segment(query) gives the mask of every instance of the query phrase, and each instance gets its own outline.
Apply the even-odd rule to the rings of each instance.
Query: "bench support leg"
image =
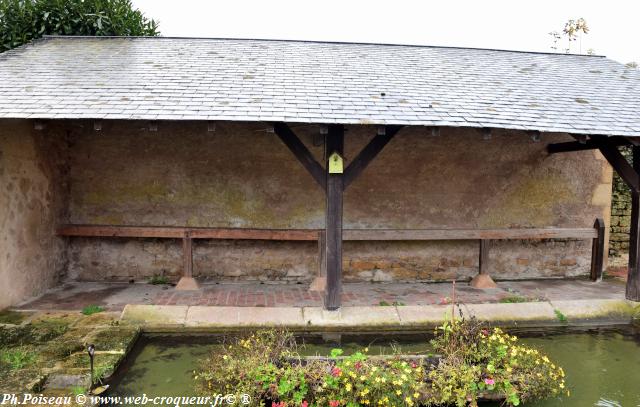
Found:
[[[475,288],[484,289],[491,288],[495,288],[498,286],[496,284],[488,273],[488,256],[489,252],[490,240],[480,240],[479,251],[479,274],[477,275],[471,280],[470,285]]]
[[[604,251],[605,243],[604,239],[605,237],[605,227],[604,220],[600,218],[595,219],[594,227],[597,232],[597,237],[593,239],[592,247],[591,270],[590,277],[592,281],[598,281],[602,280],[603,274]]]
[[[193,265],[192,239],[187,233],[183,239],[183,275],[176,286],[176,290],[184,291],[193,290],[197,290],[200,288],[198,283],[193,277],[192,271]]]
[[[326,271],[326,259],[325,254],[326,246],[325,235],[324,231],[319,231],[318,236],[318,263],[319,268],[317,277],[314,279],[309,288],[309,291],[322,292],[326,290],[326,285],[327,280]]]

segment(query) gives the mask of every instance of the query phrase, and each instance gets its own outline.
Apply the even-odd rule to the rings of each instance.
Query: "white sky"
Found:
[[[211,0],[133,0],[134,5],[142,10],[147,17],[159,20],[161,33],[165,36],[284,39],[368,42],[455,46],[541,51],[551,51],[550,31],[562,31],[565,21],[584,17],[591,31],[582,38],[582,54],[592,47],[598,55],[604,55],[621,62],[640,61],[640,0],[554,0],[414,0]],[[572,44],[572,52],[580,53],[578,41]]]

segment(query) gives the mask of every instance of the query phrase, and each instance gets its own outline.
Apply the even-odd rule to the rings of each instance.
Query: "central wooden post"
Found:
[[[640,194],[638,189],[631,188],[632,211],[631,215],[630,228],[629,255],[628,272],[628,278],[626,286],[626,299],[633,301],[640,301]],[[632,166],[636,173],[640,173],[640,146],[632,146]]]
[[[327,283],[325,294],[325,308],[329,310],[335,310],[341,307],[342,275],[342,233],[343,199],[344,182],[343,173],[329,173],[329,157],[334,153],[338,153],[342,158],[344,147],[344,129],[342,125],[330,125],[326,139],[325,161],[326,181],[326,213],[325,236],[325,259]]]

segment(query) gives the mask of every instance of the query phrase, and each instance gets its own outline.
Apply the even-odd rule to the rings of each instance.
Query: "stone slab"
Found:
[[[452,310],[451,305],[430,305],[428,306],[398,306],[397,310],[400,320],[401,325],[407,326],[436,325],[444,321],[445,318],[451,318],[451,314]],[[458,307],[453,313],[457,319],[460,315]],[[466,308],[462,306],[463,314],[464,316],[466,312]]]
[[[291,327],[302,326],[304,322],[302,315],[302,308],[296,307],[226,307],[204,306],[194,306],[189,308],[186,319],[186,326],[191,327],[222,327],[226,328],[241,327],[253,327],[286,326]]]
[[[395,306],[358,306],[354,307],[344,307],[337,311],[328,311],[321,308],[323,307],[307,307],[303,308],[305,325],[311,327],[326,327],[347,326],[358,327],[375,326],[396,325],[400,325],[400,318]]]
[[[490,321],[510,322],[521,321],[550,320],[555,320],[556,318],[553,307],[547,302],[530,302],[526,303],[500,303],[478,304],[465,304],[468,314],[481,320]]]
[[[625,300],[602,299],[602,300],[569,300],[551,301],[552,308],[557,309],[561,312],[569,319],[604,319],[602,318],[612,319],[631,320],[636,312],[637,303]]]
[[[121,316],[121,320],[129,322],[152,326],[183,326],[185,322],[187,314],[188,306],[169,305],[134,305],[130,304],[125,306]]]

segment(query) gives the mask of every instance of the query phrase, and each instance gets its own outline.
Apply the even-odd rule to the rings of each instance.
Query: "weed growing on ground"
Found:
[[[554,312],[558,321],[562,323],[566,323],[568,322],[568,318],[559,310],[558,309],[554,309]]]
[[[84,307],[81,312],[85,315],[90,315],[102,312],[104,311],[104,308],[100,306],[92,304]]]

